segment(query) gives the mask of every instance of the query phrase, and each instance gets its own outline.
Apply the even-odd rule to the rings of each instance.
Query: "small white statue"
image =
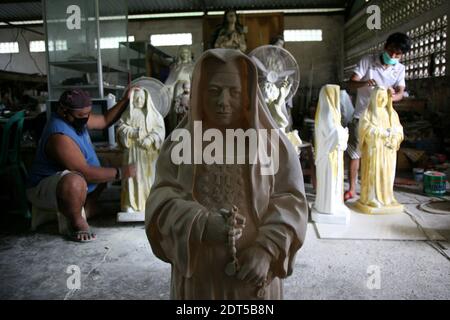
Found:
[[[169,75],[164,84],[168,87],[170,94],[170,98],[173,99],[180,94],[182,89],[180,83],[186,81],[191,81],[194,64],[192,57],[191,49],[187,46],[180,46],[177,59],[171,66]]]
[[[291,88],[292,84],[289,84],[288,80],[283,80],[279,86],[275,83],[269,81],[265,81],[262,85],[262,91],[267,105],[271,115],[277,125],[285,134],[296,150],[299,155],[300,151],[299,147],[302,145],[302,141],[299,135],[297,130],[295,130],[288,132],[289,120],[289,116],[286,107],[286,98],[288,95]]]
[[[356,203],[356,208],[360,211],[367,214],[387,214],[402,213],[404,208],[395,198],[393,189],[396,171],[396,167],[397,153],[404,138],[403,129],[400,123],[398,113],[393,109],[392,98],[387,89],[381,88],[377,88],[372,91],[369,105],[363,116],[360,120],[359,129],[359,147],[361,151],[361,193],[360,198]]]
[[[349,136],[347,128],[343,128],[341,124],[340,99],[340,87],[336,85],[326,85],[321,90],[315,120],[315,143],[316,157],[315,162],[316,166],[317,182],[316,198],[312,210],[312,220],[319,223],[342,224],[348,223],[350,215],[350,211],[345,205],[343,200],[344,186],[344,168],[343,153],[347,148],[347,144]]]
[[[177,125],[187,113],[189,111],[190,99],[190,82],[188,81],[183,81],[182,84],[183,92],[175,98],[174,107],[175,112],[177,116]]]
[[[127,179],[122,181],[121,204],[121,208],[124,217],[122,220],[119,213],[119,221],[144,221],[145,204],[150,192],[155,176],[155,167],[161,146],[165,137],[165,132],[164,121],[160,113],[156,110],[149,93],[145,88],[137,88],[132,91],[130,98],[130,106],[123,114],[119,124],[117,133],[119,144],[124,149],[123,162],[128,164],[133,163],[136,165],[136,177]]]

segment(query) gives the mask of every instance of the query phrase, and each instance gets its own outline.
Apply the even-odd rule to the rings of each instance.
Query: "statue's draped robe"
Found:
[[[236,204],[241,212],[247,219],[242,238],[236,241],[238,258],[242,250],[252,245],[259,245],[274,257],[270,269],[270,282],[266,288],[264,299],[282,299],[281,279],[291,275],[296,253],[303,243],[306,231],[308,212],[301,169],[295,152],[283,134],[274,133],[279,139],[280,166],[277,173],[270,175],[261,175],[262,164],[233,165],[197,165],[187,164],[175,165],[171,160],[172,149],[178,144],[180,130],[172,133],[174,141],[167,139],[163,146],[157,165],[157,177],[146,206],[146,230],[154,255],[172,265],[171,298],[176,299],[256,299],[257,288],[224,273],[225,267],[230,260],[228,245],[212,245],[202,242],[208,216],[210,211]],[[251,113],[250,126],[256,129],[272,129],[276,127],[268,114],[267,107],[259,102],[262,97],[258,94],[256,68],[246,56],[235,50],[215,49],[204,53],[194,69],[190,112],[178,126],[193,135],[193,121],[201,120],[202,94],[206,88],[201,88],[204,59],[213,57],[226,62],[242,59],[248,71]]]
[[[392,100],[388,95],[387,90],[378,88],[372,92],[369,106],[360,121],[359,130],[360,148],[362,156],[361,161],[361,194],[359,202],[364,205],[375,208],[399,205],[394,196],[393,190],[395,177],[397,152],[403,139],[403,127],[401,126],[397,112],[393,109]],[[391,133],[389,137],[385,137],[385,132],[389,129]]]
[[[343,152],[347,149],[348,131],[343,128],[341,124],[340,103],[340,86],[328,85],[322,88],[319,96],[319,100],[315,118],[315,143],[316,157],[315,162],[316,166],[317,184],[316,197],[314,207],[318,212],[329,214],[344,214],[349,211],[345,206],[343,201],[344,183],[344,171]]]
[[[123,164],[136,164],[136,177],[127,179],[122,181],[121,204],[121,209],[131,208],[135,212],[144,212],[146,202],[155,178],[155,171],[156,161],[163,141],[165,136],[164,120],[155,107],[147,90],[142,88],[146,96],[145,105],[142,109],[133,107],[134,90],[131,94],[129,109],[123,114],[117,130],[118,141],[123,150]],[[138,143],[147,135],[151,136],[154,142],[151,146],[145,149]],[[134,133],[137,128],[141,128],[140,137],[134,139]]]

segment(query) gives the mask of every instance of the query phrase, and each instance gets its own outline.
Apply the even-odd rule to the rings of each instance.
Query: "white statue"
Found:
[[[155,176],[155,165],[160,149],[165,137],[165,132],[164,121],[160,113],[156,110],[149,93],[145,88],[137,88],[132,91],[130,98],[130,107],[122,114],[117,133],[119,144],[124,149],[123,162],[128,164],[133,163],[136,165],[136,177],[122,181],[121,204],[121,209],[124,214],[119,213],[119,221],[144,221],[145,204],[150,192]]]
[[[173,99],[181,93],[182,89],[181,82],[186,81],[191,81],[194,64],[192,57],[191,49],[187,46],[181,46],[178,52],[178,56],[175,62],[171,66],[169,75],[164,84],[168,87],[170,94],[170,98]]]
[[[312,220],[319,223],[344,224],[348,223],[350,215],[350,211],[345,205],[343,200],[344,186],[344,169],[343,152],[347,149],[348,133],[348,129],[342,127],[341,123],[340,100],[340,87],[336,85],[326,85],[321,90],[315,120],[315,143],[316,157],[315,162],[316,166],[317,182],[316,198],[312,210]]]
[[[404,138],[403,128],[399,121],[399,117],[392,104],[392,98],[387,89],[381,88],[377,88],[373,90],[368,107],[360,120],[359,129],[359,147],[361,151],[361,193],[360,198],[356,203],[356,208],[360,211],[367,214],[389,214],[402,213],[404,208],[395,198],[393,190],[396,170],[397,153]]]
[[[183,91],[182,84],[187,81],[191,82],[192,75],[194,64],[190,47],[185,45],[180,47],[178,51],[178,55],[176,60],[171,66],[169,75],[165,82],[165,84],[169,90],[170,100],[170,111],[168,117],[168,133],[175,128],[177,124],[177,115],[174,109],[174,104],[175,100]]]
[[[272,117],[277,125],[285,134],[296,150],[299,155],[300,151],[299,147],[302,145],[302,141],[299,135],[297,130],[295,130],[288,132],[289,120],[289,116],[286,107],[286,98],[288,95],[292,85],[287,80],[283,80],[279,86],[275,83],[269,81],[265,81],[261,86],[264,97],[269,110]]]

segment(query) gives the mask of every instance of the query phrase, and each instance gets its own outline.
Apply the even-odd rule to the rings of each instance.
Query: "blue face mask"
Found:
[[[390,57],[390,55],[386,52],[384,52],[383,55],[383,59],[385,64],[390,65],[397,65],[395,64],[399,63],[399,59],[395,59]]]

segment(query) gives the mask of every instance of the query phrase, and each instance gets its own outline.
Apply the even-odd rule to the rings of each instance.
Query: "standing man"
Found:
[[[406,34],[400,33],[394,33],[388,37],[384,48],[384,52],[365,56],[361,60],[357,66],[348,84],[349,90],[357,90],[357,97],[354,116],[352,121],[349,125],[349,132],[350,136],[347,151],[351,159],[349,172],[350,188],[344,195],[345,201],[352,199],[356,194],[356,183],[359,167],[361,157],[359,148],[358,133],[359,120],[369,105],[370,96],[373,89],[378,86],[387,88],[392,97],[394,102],[402,100],[406,86],[405,81],[405,66],[399,62],[402,56],[410,50],[411,46],[411,40]]]
[[[27,197],[32,204],[40,208],[59,210],[68,219],[71,229],[69,236],[72,241],[85,242],[95,240],[95,235],[90,230],[87,221],[82,215],[82,209],[86,206],[86,216],[89,217],[91,213],[89,209],[94,203],[101,188],[98,184],[135,176],[136,170],[134,164],[116,168],[101,167],[93,145],[89,136],[88,129],[95,129],[102,130],[110,126],[119,119],[121,115],[128,105],[130,90],[117,104],[103,115],[91,115],[92,105],[91,99],[87,93],[81,90],[68,90],[61,95],[57,111],[53,112],[44,129],[38,147],[36,157],[32,166],[28,182]]]

